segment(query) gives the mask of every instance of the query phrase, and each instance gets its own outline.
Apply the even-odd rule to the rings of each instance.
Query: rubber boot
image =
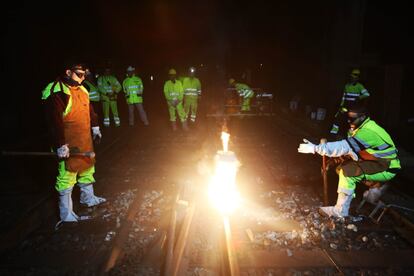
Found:
[[[172,121],[171,124],[172,130],[175,131],[177,130],[177,126],[175,121]]]
[[[322,215],[330,217],[336,217],[340,218],[347,217],[349,214],[349,210],[351,202],[353,198],[353,195],[348,195],[344,193],[338,193],[338,196],[336,205],[334,206],[321,207],[319,210]]]
[[[94,193],[93,184],[78,184],[78,185],[80,188],[80,203],[88,206],[89,207],[96,206],[105,202],[106,202],[106,199],[101,197],[95,196]]]
[[[56,224],[55,229],[56,230],[60,228],[64,223],[77,223],[79,219],[79,217],[75,214],[73,210],[72,193],[73,187],[58,192],[59,194],[59,205],[60,221]]]
[[[182,124],[182,129],[185,131],[189,131],[189,130],[188,126],[187,121],[183,121]]]

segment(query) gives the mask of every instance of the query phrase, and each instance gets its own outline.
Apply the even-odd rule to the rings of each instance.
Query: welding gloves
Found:
[[[309,153],[314,154],[315,152],[315,144],[314,144],[310,142],[306,139],[303,139],[303,142],[305,143],[300,144],[298,150],[299,153]]]
[[[343,140],[316,145],[313,144],[304,138],[303,141],[306,142],[299,145],[298,152],[303,153],[310,153],[314,154],[315,152],[323,156],[334,157],[338,157],[348,155],[355,161],[359,160],[357,154],[353,152],[352,148],[351,148],[346,140]]]
[[[60,158],[68,158],[70,154],[69,151],[69,149],[68,144],[65,144],[63,145],[57,149],[57,156]]]
[[[96,127],[92,127],[92,131],[93,139],[94,141],[97,137],[98,139],[102,138],[102,134],[101,134],[99,126],[94,126]]]

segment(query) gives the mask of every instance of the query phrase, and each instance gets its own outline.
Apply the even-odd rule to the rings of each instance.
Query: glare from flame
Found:
[[[223,151],[226,152],[228,151],[228,145],[230,134],[226,132],[223,131],[221,134],[221,138],[223,147]]]
[[[218,151],[215,160],[215,171],[210,181],[208,193],[211,202],[220,212],[227,215],[233,212],[239,205],[241,200],[236,185],[236,176],[238,168],[240,164],[233,152],[229,151],[227,147],[230,134],[223,132],[222,131],[223,151]]]

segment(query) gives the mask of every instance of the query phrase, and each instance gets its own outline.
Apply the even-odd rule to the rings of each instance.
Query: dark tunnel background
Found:
[[[167,116],[162,90],[168,68],[173,67],[182,73],[191,65],[196,66],[204,86],[225,85],[229,77],[242,78],[247,72],[252,86],[271,91],[276,95],[276,102],[279,107],[285,107],[292,95],[298,95],[309,105],[326,107],[331,114],[337,106],[350,70],[354,65],[362,69],[362,81],[371,93],[370,108],[374,118],[392,130],[400,143],[410,150],[412,125],[407,120],[413,117],[412,105],[413,77],[412,35],[408,3],[401,1],[382,3],[375,1],[248,1],[157,1],[91,1],[43,3],[39,1],[13,1],[3,14],[3,88],[2,113],[1,117],[3,148],[12,148],[31,143],[46,133],[46,128],[40,96],[42,89],[58,75],[65,60],[75,58],[87,63],[96,72],[100,72],[104,63],[110,60],[117,78],[122,82],[125,68],[130,64],[135,65],[144,82],[146,102],[150,115],[164,111],[160,116]],[[395,89],[387,87],[384,83],[387,78],[396,79]],[[154,82],[148,79],[154,75]]]

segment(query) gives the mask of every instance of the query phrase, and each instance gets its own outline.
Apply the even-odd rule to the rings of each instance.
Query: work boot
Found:
[[[337,202],[335,206],[332,206],[320,207],[319,212],[321,215],[329,217],[334,217],[341,218],[346,217],[349,215],[349,211],[351,200],[352,202],[353,195],[348,195],[344,193],[338,193],[338,195]]]
[[[378,201],[388,188],[388,184],[384,184],[379,187],[372,187],[368,190],[364,192],[363,197],[366,201],[372,204],[377,204]]]
[[[172,121],[171,124],[172,130],[175,131],[177,130],[177,126],[175,121]]]
[[[94,193],[93,184],[89,183],[87,184],[77,184],[80,188],[80,203],[86,205],[90,207],[96,206],[106,202],[106,199],[101,197],[95,196]]]
[[[56,224],[55,228],[56,230],[61,227],[64,222],[69,222],[74,223],[78,222],[79,218],[74,212],[73,209],[73,204],[71,196],[72,194],[73,187],[60,191],[58,191],[59,195],[59,207],[60,221]]]
[[[182,124],[182,129],[185,131],[189,131],[189,130],[188,126],[187,121],[183,121]]]

